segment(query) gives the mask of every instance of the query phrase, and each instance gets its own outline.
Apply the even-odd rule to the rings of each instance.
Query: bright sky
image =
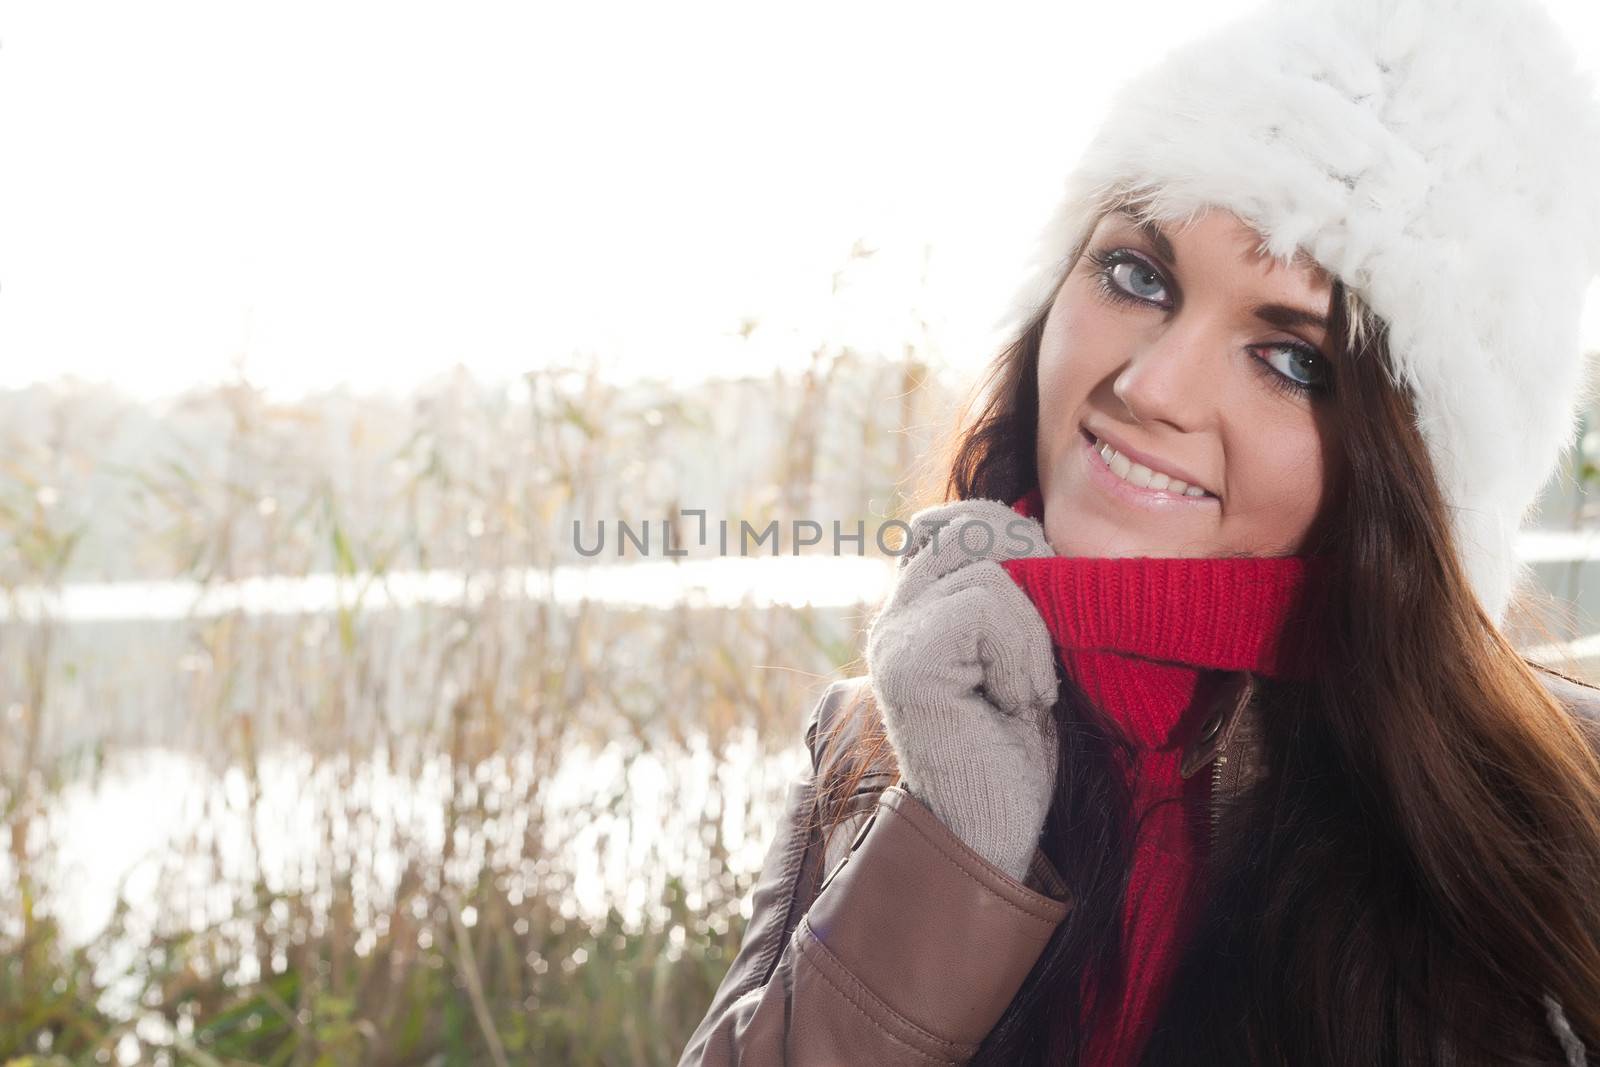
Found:
[[[759,4],[229,3],[13,1],[0,24],[0,387],[69,374],[114,382],[148,396],[231,375],[236,366],[280,394],[339,382],[402,389],[459,363],[496,378],[577,352],[598,352],[620,371],[694,376],[803,362],[821,339],[897,351],[920,315],[944,359],[974,364],[991,354],[993,317],[1017,276],[1010,268],[1122,73],[1252,0],[1118,4]],[[1589,0],[1549,0],[1592,68],[1600,71],[1600,7]],[[859,239],[876,250],[832,297],[833,278]],[[745,319],[761,320],[746,342],[738,334]]]

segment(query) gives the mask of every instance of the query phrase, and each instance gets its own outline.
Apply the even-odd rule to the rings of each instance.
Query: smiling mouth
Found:
[[[1111,473],[1121,480],[1138,489],[1197,499],[1221,500],[1218,496],[1199,486],[1190,484],[1131,460],[1119,452],[1111,445],[1096,437],[1085,428],[1080,428],[1081,433]]]

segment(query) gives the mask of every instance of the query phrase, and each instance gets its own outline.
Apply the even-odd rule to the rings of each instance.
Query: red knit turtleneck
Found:
[[[1132,796],[1131,826],[1137,827],[1123,921],[1123,974],[1091,977],[1082,1011],[1090,1027],[1086,1063],[1099,1067],[1136,1063],[1159,1012],[1198,909],[1195,895],[1204,858],[1210,774],[1196,774],[1186,781],[1178,774],[1185,742],[1194,736],[1188,712],[1205,713],[1210,690],[1229,670],[1248,670],[1271,677],[1302,678],[1314,671],[1315,647],[1298,621],[1315,613],[1309,597],[1320,587],[1321,559],[1304,557],[1136,558],[1057,557],[1006,561],[1002,565],[1038,607],[1053,638],[1064,669],[1122,729],[1134,746],[1133,764],[1125,768]],[[1036,488],[1013,505],[1019,513],[1043,521],[1042,499]]]

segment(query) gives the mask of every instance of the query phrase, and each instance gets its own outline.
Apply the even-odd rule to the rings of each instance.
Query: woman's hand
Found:
[[[882,710],[887,736],[898,757],[905,787],[986,860],[1020,882],[1026,873],[1054,792],[1058,744],[1050,711],[1057,697],[1056,667],[1050,636],[1034,605],[998,563],[1003,559],[1053,555],[1040,524],[995,500],[967,500],[925,509],[912,517],[907,553],[900,558],[895,585],[870,630],[866,653],[871,685]]]

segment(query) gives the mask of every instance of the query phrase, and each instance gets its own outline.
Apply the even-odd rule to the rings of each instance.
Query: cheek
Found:
[[[1064,404],[1063,387],[1069,376],[1069,353],[1074,345],[1072,339],[1076,331],[1070,311],[1059,300],[1046,322],[1041,338],[1037,370],[1041,424],[1048,425],[1050,420],[1046,417]]]
[[[1080,282],[1074,277],[1063,288],[1042,331],[1037,371],[1039,411],[1039,462],[1041,475],[1048,475],[1049,457],[1058,451],[1064,438],[1075,435],[1089,394],[1098,380],[1114,366],[1119,335],[1100,308],[1080,291]]]
[[[1280,420],[1260,419],[1246,425],[1247,436],[1230,449],[1230,485],[1234,488],[1236,512],[1248,526],[1246,550],[1265,552],[1296,552],[1323,509],[1330,479],[1330,446],[1308,412],[1300,417]]]

